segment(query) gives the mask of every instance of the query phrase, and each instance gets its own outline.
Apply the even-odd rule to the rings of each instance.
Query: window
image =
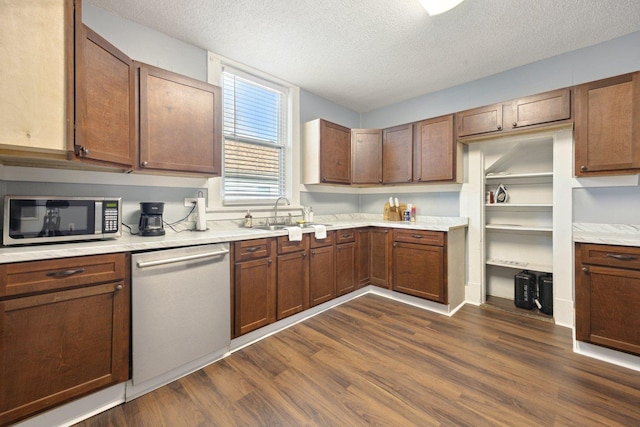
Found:
[[[286,196],[287,132],[287,110],[288,88],[225,66],[222,73],[224,142],[223,200],[225,204],[252,204],[272,202],[280,196]]]

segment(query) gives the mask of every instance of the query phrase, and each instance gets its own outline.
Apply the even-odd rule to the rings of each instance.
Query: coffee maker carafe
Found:
[[[140,205],[139,233],[142,236],[161,236],[165,234],[165,231],[163,227],[163,221],[162,217],[164,206],[164,202],[141,202]]]

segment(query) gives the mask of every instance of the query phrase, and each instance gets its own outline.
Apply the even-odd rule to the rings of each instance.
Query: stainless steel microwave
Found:
[[[122,233],[121,223],[122,219],[122,198],[84,197],[17,196],[4,196],[3,245],[33,244],[42,243],[115,238],[121,237]]]

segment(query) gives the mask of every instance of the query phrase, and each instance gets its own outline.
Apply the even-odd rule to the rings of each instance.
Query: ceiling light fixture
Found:
[[[447,11],[453,8],[462,2],[464,0],[420,0],[420,2],[426,10],[430,16],[438,15]]]

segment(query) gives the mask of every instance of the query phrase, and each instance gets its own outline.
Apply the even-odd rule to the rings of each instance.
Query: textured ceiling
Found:
[[[320,96],[359,112],[364,112],[453,86],[640,30],[640,0],[467,0],[449,12],[431,18],[422,8],[418,0],[245,0],[85,0],[92,5],[189,43],[281,78]]]

